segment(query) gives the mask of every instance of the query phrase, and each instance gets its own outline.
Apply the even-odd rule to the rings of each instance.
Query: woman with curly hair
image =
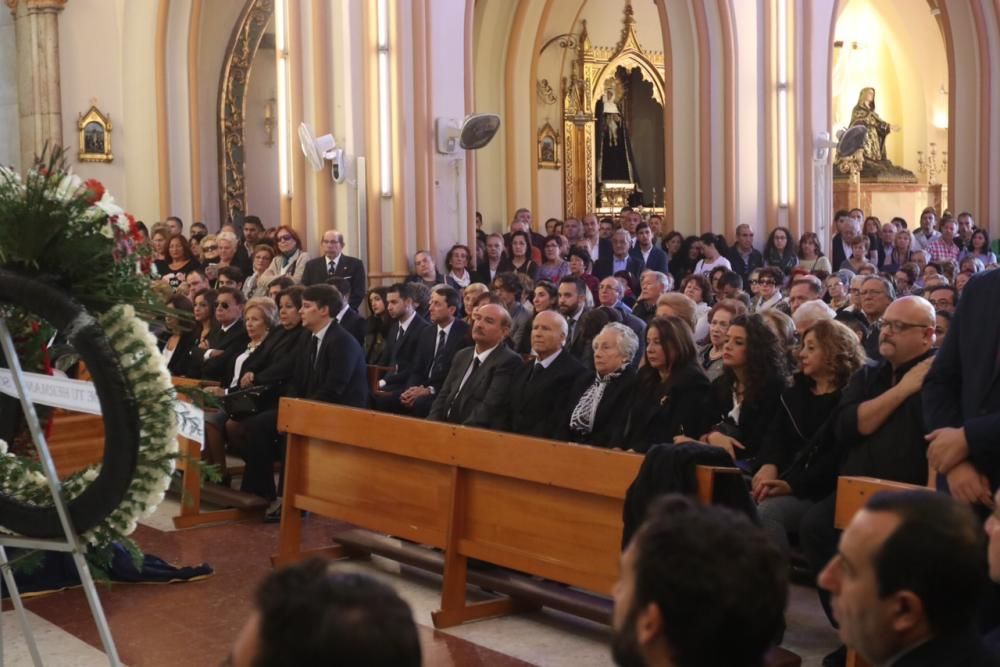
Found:
[[[775,267],[782,271],[787,276],[798,263],[796,245],[790,231],[784,227],[776,227],[770,234],[767,240],[763,254],[765,266]]]
[[[754,461],[759,453],[767,430],[777,410],[780,397],[787,384],[786,357],[783,347],[762,316],[755,314],[733,318],[728,329],[723,350],[724,373],[712,383],[719,411],[719,421],[703,439],[708,444],[725,449],[741,469],[747,472],[754,470]]]
[[[763,524],[776,541],[788,550],[788,534],[796,532],[803,515],[816,501],[832,492],[837,473],[836,456],[830,457],[826,465],[816,465],[822,460],[814,446],[830,439],[830,418],[839,402],[842,391],[849,379],[864,364],[864,352],[854,332],[843,323],[833,320],[819,320],[805,331],[799,353],[800,371],[793,376],[793,384],[782,393],[778,411],[766,435],[756,463],[758,467],[752,482],[752,492]]]
[[[677,317],[655,317],[646,328],[644,362],[638,373],[636,384],[627,413],[620,422],[621,432],[611,441],[619,443],[621,448],[644,452],[653,444],[672,442],[675,436],[705,433],[714,422],[711,384],[698,365],[696,349],[689,325]]]

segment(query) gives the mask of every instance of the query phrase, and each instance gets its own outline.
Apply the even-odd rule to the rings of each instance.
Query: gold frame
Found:
[[[82,162],[104,162],[109,163],[113,161],[112,146],[112,125],[110,121],[110,115],[106,115],[95,106],[91,106],[87,113],[78,115],[78,126],[79,146],[78,159]],[[88,142],[86,128],[94,124],[100,127],[103,137],[100,143]]]
[[[560,147],[560,142],[559,135],[547,121],[544,126],[539,130],[537,147],[538,157],[538,168],[555,169],[559,169],[561,165],[559,157]],[[552,141],[552,150],[551,159],[545,159],[545,152],[543,148],[547,141]]]

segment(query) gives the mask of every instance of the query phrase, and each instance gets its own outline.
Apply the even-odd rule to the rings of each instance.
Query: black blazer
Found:
[[[738,459],[754,460],[759,452],[767,432],[780,404],[780,398],[785,386],[782,380],[774,379],[751,404],[745,400],[741,406],[738,425],[739,434],[726,433],[734,436],[746,449],[736,450]],[[718,410],[716,414],[717,420],[724,420],[733,407],[732,385],[725,373],[712,383]]]
[[[393,321],[390,326],[382,356],[379,361],[380,365],[395,367],[396,370],[389,373],[385,376],[386,386],[401,385],[409,378],[416,360],[418,340],[422,331],[430,324],[417,313],[404,333],[400,335],[399,321]]]
[[[340,321],[341,326],[348,330],[363,347],[364,341],[367,330],[367,319],[359,314],[353,307],[349,307]]]
[[[313,336],[308,335],[299,346],[291,381],[284,392],[286,396],[361,408],[368,408],[368,396],[367,367],[362,349],[353,336],[334,320],[327,330],[318,352],[314,366],[310,368],[310,349],[313,344]]]
[[[352,308],[359,310],[366,293],[366,276],[364,263],[360,259],[341,254],[338,260],[334,276],[346,278],[351,284],[350,294],[344,296]],[[324,255],[308,261],[305,266],[301,283],[306,286],[328,282],[327,259]]]
[[[223,331],[220,325],[211,331],[207,339],[209,348],[215,350],[221,350],[223,354],[207,360],[203,359],[205,351],[197,348],[193,352],[193,357],[196,361],[201,361],[198,377],[202,379],[218,381],[225,386],[231,381],[233,362],[238,355],[244,352],[249,342],[249,338],[246,332],[242,318],[232,325],[228,331]]]
[[[997,342],[1000,338],[1000,271],[994,270],[978,274],[971,279],[964,289],[948,333],[923,384],[922,397],[927,431],[944,427],[964,427],[970,451],[970,460],[980,472],[989,476],[992,490],[1000,486],[1000,443],[997,436],[1000,431],[1000,362],[997,358]]]
[[[417,355],[410,375],[405,384],[406,388],[417,386],[433,386],[436,392],[440,391],[449,373],[454,356],[458,351],[471,345],[471,327],[461,319],[455,319],[445,340],[444,347],[435,361],[434,353],[439,330],[436,325],[427,326],[420,332],[417,344]]]
[[[637,260],[640,266],[639,275],[646,269],[661,272],[665,274],[668,272],[668,259],[665,252],[654,244],[651,249],[647,259],[643,259],[642,252],[637,242],[630,252],[630,256]]]
[[[590,376],[581,363],[566,350],[562,350],[549,367],[532,372],[536,362],[532,360],[522,365],[513,378],[513,388],[510,405],[509,430],[517,434],[545,438],[554,438],[563,417],[568,421],[569,413],[574,404],[572,390],[584,375]]]
[[[254,372],[254,385],[274,385],[278,390],[291,380],[297,354],[309,337],[308,331],[299,326],[290,330],[277,325],[268,335],[260,346],[244,362],[241,373]]]
[[[171,375],[184,376],[191,376],[192,354],[199,351],[197,346],[198,340],[198,334],[194,331],[189,331],[183,333],[180,337],[169,362],[167,368]]]
[[[673,372],[665,385],[651,388],[637,379],[635,392],[627,417],[619,421],[619,430],[613,439],[614,445],[645,453],[653,444],[672,443],[675,435],[684,435],[697,439],[708,432],[717,420],[714,395],[710,382],[696,362],[688,366],[680,368]]]
[[[829,255],[831,259],[831,265],[834,271],[838,270],[843,263],[848,259],[850,255],[845,253],[842,242],[842,237],[840,232],[832,237],[830,251]]]
[[[436,396],[428,417],[432,420],[477,427],[505,430],[514,373],[520,368],[521,357],[502,343],[494,349],[486,360],[459,391],[463,379],[473,360],[475,347],[471,346],[459,351],[454,357],[451,368],[440,392]]]
[[[569,425],[572,413],[583,394],[596,379],[596,374],[588,373],[579,378],[572,392],[573,400],[570,401],[569,408],[558,425],[556,439],[603,447],[620,447],[620,443],[613,441],[620,429],[619,422],[625,418],[632,400],[636,377],[635,371],[629,365],[619,376],[611,381],[605,390],[597,409],[591,433],[586,435],[572,432]]]
[[[613,275],[614,259],[613,252],[606,255],[601,254],[598,259],[594,264],[593,271],[593,275],[600,280]],[[643,267],[642,262],[629,254],[626,263],[626,269],[632,277],[633,287],[639,285],[639,277]]]
[[[498,264],[494,274],[491,278],[488,259],[486,259],[477,267],[476,271],[472,272],[474,281],[484,284],[492,289],[492,285],[495,275],[508,272],[515,272],[514,266],[510,261],[507,255],[503,254]]]

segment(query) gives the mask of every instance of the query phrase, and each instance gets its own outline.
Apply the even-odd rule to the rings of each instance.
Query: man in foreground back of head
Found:
[[[839,623],[841,639],[874,666],[911,667],[980,667],[1000,664],[986,649],[976,630],[975,619],[981,596],[987,585],[987,561],[982,526],[969,508],[946,495],[928,491],[888,492],[873,496],[862,510],[855,515],[841,536],[838,552],[819,575],[819,585],[831,593],[834,615]]]
[[[343,667],[421,667],[421,651],[417,631],[409,606],[388,586],[364,574],[329,572],[327,562],[317,559],[287,567],[268,576],[257,589],[254,611],[240,632],[225,665],[236,667],[292,667],[328,665]]]
[[[667,496],[651,504],[644,522],[622,556],[621,573],[614,593],[613,656],[618,667],[760,667],[764,656],[780,632],[788,594],[788,565],[778,550],[747,517],[719,507],[701,506],[682,496]]]

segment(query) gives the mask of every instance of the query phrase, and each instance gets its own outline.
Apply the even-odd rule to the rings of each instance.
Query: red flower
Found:
[[[84,189],[83,197],[88,204],[94,204],[102,199],[105,192],[104,186],[97,179],[89,179],[83,183]]]

